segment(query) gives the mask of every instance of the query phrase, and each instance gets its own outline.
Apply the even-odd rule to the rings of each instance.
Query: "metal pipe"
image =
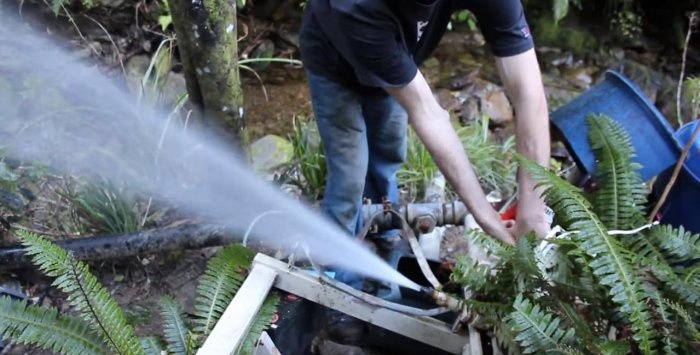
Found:
[[[445,307],[441,307],[430,309],[422,309],[408,306],[388,301],[353,288],[343,283],[341,283],[321,273],[319,273],[321,281],[322,281],[330,286],[372,305],[382,307],[402,313],[417,316],[425,316],[430,317],[450,312],[450,309]]]
[[[379,230],[398,229],[402,229],[401,217],[411,226],[423,230],[420,224],[422,217],[427,223],[429,218],[433,218],[434,226],[453,225],[462,225],[468,212],[466,206],[460,201],[454,201],[445,203],[413,203],[395,207],[396,216],[385,212],[385,204],[375,204],[363,205],[361,213],[363,220],[363,225],[369,222],[373,223],[374,227]]]
[[[441,291],[435,290],[434,288],[426,287],[421,287],[420,292],[430,297],[434,300],[437,305],[441,306],[456,312],[461,312],[464,307],[463,301],[456,297]]]

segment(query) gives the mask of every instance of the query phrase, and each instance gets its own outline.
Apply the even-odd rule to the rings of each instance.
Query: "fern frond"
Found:
[[[170,296],[163,296],[160,302],[160,311],[163,322],[164,337],[166,338],[168,352],[175,355],[188,355],[195,352],[190,347],[188,337],[189,330],[185,320],[183,311],[180,305]]]
[[[270,325],[277,310],[277,306],[280,298],[275,295],[269,295],[263,303],[260,310],[257,315],[247,334],[245,339],[240,348],[239,355],[251,355],[254,353],[257,342],[260,336]]]
[[[508,317],[507,322],[511,325],[511,329],[518,335],[514,339],[519,343],[525,354],[555,353],[566,354],[579,354],[569,347],[575,344],[575,330],[572,328],[567,328],[560,318],[541,309],[539,305],[531,302],[520,294],[517,297],[513,305],[514,310]]]
[[[239,244],[235,244],[226,247],[210,260],[204,273],[200,278],[197,288],[197,297],[195,307],[195,332],[204,338],[210,333],[216,323],[243,282],[245,269],[249,268],[254,255],[250,250]]]
[[[146,337],[141,339],[141,344],[143,348],[146,355],[161,355],[165,353],[165,349],[162,343],[159,338],[155,337]]]
[[[686,231],[683,227],[675,228],[669,225],[663,225],[653,228],[654,232],[650,234],[650,238],[663,250],[669,263],[675,263],[688,261],[700,258],[700,234],[694,234],[690,231]]]
[[[665,300],[666,305],[674,311],[683,322],[682,323],[687,332],[689,333],[693,341],[700,342],[700,331],[698,328],[698,326],[685,308],[680,304],[676,302],[669,300]]]
[[[589,348],[594,347],[597,342],[597,338],[591,324],[578,313],[576,311],[573,305],[558,300],[557,303],[565,320],[571,325],[576,333],[583,341],[584,347]]]
[[[652,294],[656,308],[656,312],[659,322],[658,326],[661,327],[660,335],[663,353],[669,355],[676,354],[676,349],[679,347],[674,337],[672,326],[674,322],[663,299],[660,292],[657,290]]]
[[[89,268],[86,264],[71,257],[68,252],[44,238],[30,232],[21,230],[16,233],[26,248],[26,253],[32,257],[33,263],[49,276],[56,278],[52,284],[70,296],[66,299],[79,313],[82,318],[91,325],[116,354],[137,355],[143,354],[143,349],[134,334],[133,328],[126,321],[125,315],[117,303],[106,290],[90,272]]]
[[[599,184],[597,190],[593,195],[593,205],[596,213],[605,226],[609,229],[630,229],[639,227],[639,223],[644,221],[643,207],[646,202],[646,190],[642,180],[636,169],[641,167],[631,160],[634,155],[634,150],[629,136],[621,126],[606,115],[589,115],[587,119],[589,128],[589,138],[592,148],[597,159],[595,177]]]
[[[542,280],[543,278],[542,272],[538,266],[535,251],[537,241],[534,233],[531,233],[526,236],[519,238],[516,243],[513,256],[510,260],[514,269],[522,276]]]
[[[75,355],[110,354],[105,345],[93,331],[79,318],[66,315],[59,315],[56,309],[47,309],[32,305],[23,300],[14,300],[9,297],[0,297],[0,338],[10,339],[13,343],[34,345],[40,348],[57,353]]]
[[[515,338],[515,334],[511,330],[509,326],[505,321],[501,321],[495,325],[494,330],[495,337],[498,344],[501,349],[505,350],[506,354],[511,355],[518,355],[522,354],[520,347],[518,343]]]
[[[630,347],[628,343],[623,341],[609,341],[604,342],[598,346],[599,354],[604,355],[626,355],[630,353]]]
[[[450,277],[451,281],[455,282],[475,292],[483,292],[487,285],[491,285],[494,283],[494,279],[489,268],[480,264],[476,261],[465,255],[460,255],[458,257]]]
[[[467,229],[464,236],[474,244],[484,250],[490,257],[491,255],[501,257],[507,250],[507,246],[502,243],[497,241],[493,238],[481,230],[479,229],[474,228],[470,229]]]
[[[600,287],[595,280],[593,271],[588,264],[588,256],[579,247],[577,242],[576,245],[568,245],[560,244],[559,257],[549,274],[551,280],[557,287],[557,291],[565,294],[571,297],[576,297],[587,303],[599,303],[601,296]]]
[[[575,187],[539,165],[519,156],[520,163],[545,189],[545,197],[548,204],[556,213],[565,229],[575,232],[575,239],[581,243],[581,249],[585,251],[592,260],[589,264],[601,284],[609,288],[609,294],[617,305],[622,313],[627,315],[632,326],[634,340],[638,342],[642,352],[646,354],[653,353],[655,348],[653,326],[640,276],[635,273],[634,262],[634,256],[616,239],[608,235],[606,228],[594,212],[590,204]]]
[[[635,237],[622,239],[627,246],[629,250],[636,254],[641,265],[647,267],[657,279],[675,293],[682,302],[696,307],[700,307],[700,285],[695,285],[686,280],[675,270],[667,263],[667,253],[656,246],[663,243],[662,239],[673,238],[668,235],[674,235],[671,228],[667,226],[655,226],[646,233]]]

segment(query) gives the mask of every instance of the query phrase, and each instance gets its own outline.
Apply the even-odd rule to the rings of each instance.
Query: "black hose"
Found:
[[[79,260],[97,260],[133,256],[143,254],[151,254],[186,249],[197,249],[228,244],[235,241],[233,234],[227,232],[225,228],[219,226],[205,225],[189,225],[169,227],[141,231],[129,234],[118,235],[95,236],[57,241],[56,244],[69,251]],[[24,251],[24,247],[20,246],[0,247],[0,270],[20,269],[31,265],[31,259]]]

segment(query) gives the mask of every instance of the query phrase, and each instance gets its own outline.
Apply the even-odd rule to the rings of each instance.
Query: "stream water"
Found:
[[[15,90],[0,90],[0,107],[8,108],[0,111],[0,139],[7,154],[22,159],[39,161],[65,173],[89,177],[101,177],[120,182],[127,182],[131,188],[167,201],[198,218],[229,227],[240,236],[251,230],[250,236],[276,248],[301,251],[306,248],[312,259],[320,263],[346,268],[368,276],[416,289],[417,285],[392,268],[377,256],[346,235],[335,225],[299,202],[293,200],[249,170],[248,165],[223,139],[213,132],[196,128],[194,124],[185,125],[174,117],[137,104],[132,95],[125,93],[95,67],[78,61],[41,36],[24,29],[5,15],[0,14],[0,74]]]

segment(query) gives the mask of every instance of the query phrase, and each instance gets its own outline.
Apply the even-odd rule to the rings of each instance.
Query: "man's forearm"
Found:
[[[511,57],[497,59],[497,65],[516,114],[516,150],[522,155],[536,162],[545,167],[549,165],[550,151],[549,119],[546,99],[543,88],[541,76],[534,49],[522,54]],[[541,191],[535,188],[536,182],[530,178],[529,174],[521,169],[518,174],[519,196],[519,203],[518,216],[529,219],[530,227],[535,227],[538,234],[544,233],[544,203],[541,198]]]
[[[477,177],[458,137],[451,124],[448,113],[440,107],[434,98],[422,75],[418,73],[417,77],[407,87],[398,89],[388,89],[407,111],[412,126],[444,175],[459,195],[484,231],[502,241],[512,244],[514,240],[500,219],[499,215],[488,202],[480,185]]]

